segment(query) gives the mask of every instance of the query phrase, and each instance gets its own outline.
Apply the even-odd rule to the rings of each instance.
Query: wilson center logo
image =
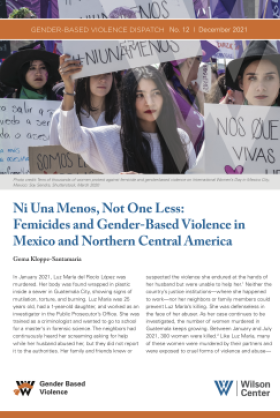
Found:
[[[214,381],[218,390],[220,394],[221,395],[225,394],[227,396],[230,390],[233,383],[233,381]]]
[[[34,386],[35,382],[36,381],[16,381],[18,387],[19,388],[14,390],[15,395],[19,395],[20,392],[24,397],[25,393],[28,397],[30,394],[30,393]]]

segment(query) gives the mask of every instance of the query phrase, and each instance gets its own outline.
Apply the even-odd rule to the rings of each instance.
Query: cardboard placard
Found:
[[[95,41],[63,41],[63,51],[71,56],[72,58],[81,60],[83,67],[82,71],[74,75],[73,78],[78,78],[110,72],[126,70],[130,68],[134,68],[140,66],[144,66],[174,60],[202,55],[201,45],[199,41],[148,40],[138,41],[131,40],[119,41],[106,41],[99,40]]]
[[[248,174],[280,174],[280,107],[260,106],[219,105],[205,104],[205,147],[204,154],[205,173],[210,174],[233,174],[237,175]]]
[[[195,18],[193,0],[159,0],[155,1],[151,0],[122,0],[119,2],[115,0],[58,0],[59,12],[60,18],[85,18],[96,19],[119,18],[162,19],[184,18],[186,19]]]
[[[94,170],[88,166],[80,155],[72,153],[67,150],[61,146],[55,146],[33,147],[29,147],[30,174],[102,174]]]
[[[40,146],[49,144],[49,128],[53,114],[60,105],[61,101],[34,100],[12,99],[0,99],[0,174],[29,174],[29,165],[28,146]]]
[[[193,83],[197,82],[197,83],[199,86],[199,90],[200,90],[205,93],[207,93],[210,91],[211,87],[211,73],[212,75],[211,69],[211,65],[210,65],[206,63],[201,63],[198,71],[198,75],[197,79],[192,82]]]

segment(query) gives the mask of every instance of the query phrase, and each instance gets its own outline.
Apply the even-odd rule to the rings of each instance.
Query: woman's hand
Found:
[[[205,94],[200,90],[199,91],[199,86],[197,82],[191,82],[191,85],[196,97],[203,95]]]
[[[65,86],[65,90],[69,93],[74,93],[74,89],[75,83],[73,79],[72,81],[71,75],[75,74],[81,71],[83,66],[82,67],[81,61],[77,60],[66,60],[72,57],[68,54],[64,54],[60,56],[60,63],[59,72],[63,81]]]
[[[75,74],[81,71],[82,65],[79,60],[70,60],[66,61],[71,56],[67,54],[63,54],[60,58],[60,63],[59,72],[64,83],[65,89],[64,97],[62,103],[62,107],[61,107],[63,111],[70,111],[74,106],[74,91],[75,83],[72,79],[71,75]]]
[[[233,96],[234,93],[233,90],[228,90],[228,91],[225,97],[221,100],[219,104],[234,104],[235,102],[235,100]]]

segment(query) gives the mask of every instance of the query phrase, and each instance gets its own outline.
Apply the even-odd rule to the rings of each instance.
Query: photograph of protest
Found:
[[[2,376],[0,383],[0,418],[277,418],[280,404],[279,354],[280,344],[279,300],[280,288],[278,259],[280,227],[277,203],[280,199],[280,68],[280,0],[0,0],[0,220],[1,236],[0,247],[2,274],[0,309]]]

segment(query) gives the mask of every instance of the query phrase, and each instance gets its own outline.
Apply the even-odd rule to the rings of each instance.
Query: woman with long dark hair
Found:
[[[9,56],[3,63],[0,68],[0,81],[8,87],[16,89],[15,93],[7,96],[13,98],[44,100],[62,100],[62,96],[57,96],[52,90],[55,83],[60,80],[60,76],[57,70],[59,59],[58,55],[46,51],[44,43],[41,41],[36,41],[19,49],[19,51]]]
[[[121,121],[120,116],[118,94],[115,83],[115,78],[113,72],[79,79],[76,82],[74,98],[76,113],[81,126],[89,128],[94,128],[99,126],[114,125],[112,124],[120,125]],[[50,133],[50,145],[60,145],[58,130],[60,110],[59,108],[54,114],[51,124]]]
[[[80,71],[82,67],[81,63],[76,60],[65,61],[69,55],[62,55],[60,59],[60,73],[65,85],[65,93],[60,112],[59,130],[60,142],[66,149],[76,153],[81,154],[87,164],[97,171],[104,173],[132,172],[150,174],[167,174],[184,172],[195,165],[195,153],[188,136],[185,132],[177,128],[173,102],[164,79],[154,67],[142,67],[129,70],[123,78],[121,92],[121,126],[116,125],[100,127],[92,129],[81,128],[74,109],[74,83],[70,76]]]

